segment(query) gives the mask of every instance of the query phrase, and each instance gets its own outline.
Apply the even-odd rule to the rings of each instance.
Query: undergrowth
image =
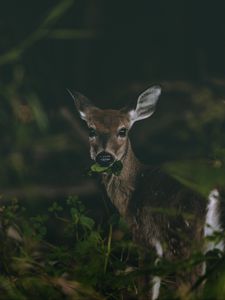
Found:
[[[170,292],[162,285],[162,299],[225,299],[225,289],[223,283],[225,279],[225,257],[220,253],[212,253],[207,257],[195,252],[189,259],[173,263],[162,261],[156,265],[152,262],[139,269],[138,264],[138,254],[142,249],[132,243],[126,224],[117,215],[113,215],[105,224],[97,224],[89,215],[87,210],[81,201],[76,197],[69,197],[66,203],[63,207],[55,201],[45,214],[30,216],[26,209],[20,206],[18,201],[14,200],[9,204],[0,207],[0,299],[8,300],[47,299],[100,299],[137,299],[137,295],[141,292],[138,286],[138,278],[145,274],[156,274],[165,277],[171,273],[187,271],[206,260],[210,263],[206,275],[199,278],[191,288],[181,287],[178,291]],[[48,238],[54,228],[56,238],[52,241]],[[199,290],[206,278],[208,280],[204,287]]]

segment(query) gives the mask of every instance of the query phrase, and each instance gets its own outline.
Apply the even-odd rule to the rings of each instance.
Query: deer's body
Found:
[[[142,165],[134,158],[131,168],[131,159],[124,159],[123,164],[124,168],[119,176],[109,175],[103,175],[103,182],[108,195],[112,202],[119,212],[124,218],[132,231],[134,241],[146,247],[155,249],[157,255],[170,259],[183,258],[188,257],[191,252],[191,246],[194,240],[197,247],[201,241],[205,219],[205,199],[203,199],[184,187],[175,180],[162,172],[160,169],[147,167]]]
[[[161,258],[164,257],[172,261],[182,258],[188,258],[195,247],[204,251],[203,246],[203,236],[209,234],[205,221],[220,230],[219,209],[219,196],[216,191],[212,193],[210,202],[206,210],[207,203],[204,199],[187,189],[174,179],[156,168],[148,167],[140,163],[134,154],[127,134],[134,122],[149,117],[153,113],[161,91],[160,87],[152,87],[139,96],[136,109],[129,110],[125,109],[119,110],[102,110],[92,105],[88,99],[79,94],[73,96],[81,118],[85,120],[89,128],[90,153],[92,159],[102,166],[110,166],[114,161],[119,160],[123,163],[123,168],[119,176],[112,174],[102,173],[102,181],[109,198],[117,209],[120,215],[124,217],[132,232],[134,241],[149,249],[153,249],[157,257]],[[153,284],[152,299],[157,299],[159,295],[160,277],[153,277]],[[175,277],[173,285],[177,285],[183,279]],[[187,281],[193,281],[193,276],[189,274]],[[223,250],[223,243],[218,247]],[[148,295],[143,299],[149,299]]]

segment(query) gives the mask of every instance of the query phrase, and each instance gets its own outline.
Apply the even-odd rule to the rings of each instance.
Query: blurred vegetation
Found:
[[[25,0],[18,2],[11,0],[0,5],[0,202],[0,299],[137,299],[138,276],[145,272],[165,275],[210,260],[211,267],[205,276],[209,279],[201,293],[195,291],[206,278],[200,278],[190,292],[184,287],[172,296],[163,286],[165,298],[196,299],[225,299],[224,280],[224,254],[215,253],[206,258],[197,252],[188,260],[171,265],[168,261],[156,266],[150,264],[145,270],[138,269],[137,259],[138,246],[133,245],[125,224],[108,204],[103,202],[95,182],[85,175],[85,171],[90,165],[87,137],[84,125],[76,113],[66,89],[72,87],[89,96],[98,106],[118,108],[136,100],[138,95],[155,81],[163,85],[163,93],[156,112],[151,119],[136,124],[131,133],[132,145],[138,157],[145,162],[154,165],[160,165],[170,174],[189,187],[204,195],[208,194],[211,189],[217,187],[224,189],[225,175],[225,80],[224,76],[225,62],[225,27],[223,15],[224,7],[223,0],[210,6],[207,2],[181,1],[144,1],[139,4],[126,1],[80,0],[46,1],[32,2]],[[79,199],[75,197],[65,200],[70,195],[79,195]],[[224,238],[220,235],[212,238]]]
[[[209,265],[206,274],[200,278],[192,287],[181,286],[177,291],[172,292],[162,285],[161,294],[164,299],[223,299],[225,295],[223,284],[225,276],[225,257],[223,253],[216,251],[209,253],[206,257],[200,253],[193,253],[189,259],[181,260],[172,263],[163,259],[155,266],[153,259],[142,268],[138,268],[138,254],[141,248],[131,242],[129,233],[125,223],[116,215],[112,215],[108,221],[100,226],[89,215],[82,202],[76,197],[69,197],[64,208],[55,201],[45,214],[33,216],[28,215],[26,209],[20,206],[15,199],[9,205],[1,207],[1,227],[0,252],[1,258],[0,299],[105,299],[137,299],[137,295],[143,292],[138,287],[138,277],[147,273],[159,275],[165,278],[171,274],[186,272],[206,261]],[[52,221],[57,232],[57,241],[49,243],[48,230]],[[219,233],[209,239],[219,242],[225,236]],[[208,280],[200,294],[198,288],[207,278]]]

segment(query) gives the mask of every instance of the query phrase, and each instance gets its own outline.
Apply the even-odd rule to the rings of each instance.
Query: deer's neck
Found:
[[[110,199],[117,209],[122,216],[126,216],[128,214],[129,204],[133,193],[135,189],[138,175],[141,169],[141,164],[135,156],[132,149],[129,141],[128,140],[127,150],[124,156],[121,160],[123,167],[121,172],[119,176],[103,174],[103,182],[105,186],[108,195]]]

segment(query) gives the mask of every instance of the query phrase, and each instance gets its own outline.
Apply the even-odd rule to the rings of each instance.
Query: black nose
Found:
[[[102,152],[98,154],[96,158],[96,162],[101,166],[103,167],[107,167],[111,165],[109,164],[112,164],[114,160],[114,158],[110,153],[104,152]]]

